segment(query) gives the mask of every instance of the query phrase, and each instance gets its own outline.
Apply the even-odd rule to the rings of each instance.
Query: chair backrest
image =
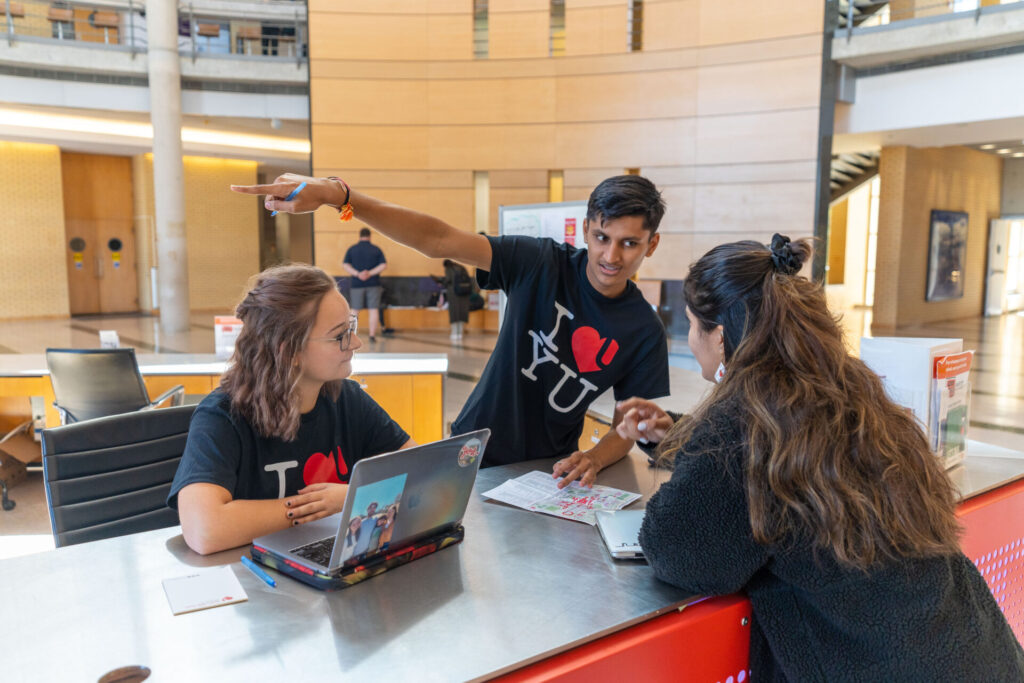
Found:
[[[139,410],[149,405],[149,397],[132,348],[113,349],[46,349],[46,359],[57,405],[66,415],[67,423]]]
[[[178,513],[166,505],[166,498],[185,446],[190,420],[196,406],[190,405],[106,417],[44,430],[42,434],[43,465],[47,500],[55,542],[58,547],[172,526],[179,524]]]

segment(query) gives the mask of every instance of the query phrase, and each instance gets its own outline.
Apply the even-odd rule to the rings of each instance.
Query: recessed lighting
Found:
[[[1019,158],[1024,157],[1024,152],[1020,152],[1010,155],[1015,158]]]
[[[997,146],[993,144],[986,144],[980,146],[980,149],[986,150],[993,149]]]
[[[1009,148],[999,149],[998,152],[1000,154],[1005,154],[1010,152],[1011,151]]]

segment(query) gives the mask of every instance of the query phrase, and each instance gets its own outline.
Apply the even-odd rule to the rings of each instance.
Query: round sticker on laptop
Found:
[[[468,467],[474,464],[480,455],[481,449],[481,440],[474,438],[469,440],[461,447],[458,458],[458,464],[462,467]]]

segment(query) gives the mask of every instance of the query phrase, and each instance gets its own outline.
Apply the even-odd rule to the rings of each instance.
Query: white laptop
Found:
[[[645,557],[639,542],[639,534],[645,513],[645,509],[637,510],[619,510],[615,511],[603,510],[596,511],[597,527],[612,557],[619,559],[635,559]]]

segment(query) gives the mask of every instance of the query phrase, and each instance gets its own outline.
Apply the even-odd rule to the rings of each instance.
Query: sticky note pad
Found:
[[[176,615],[224,605],[247,601],[247,595],[230,566],[225,566],[209,569],[203,569],[189,575],[162,580],[163,587],[172,611]]]

